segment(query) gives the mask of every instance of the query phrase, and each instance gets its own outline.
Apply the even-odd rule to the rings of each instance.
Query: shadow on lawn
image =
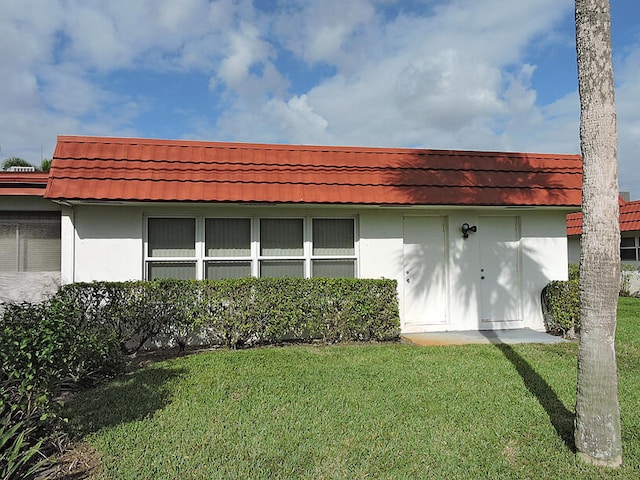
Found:
[[[496,343],[495,345],[511,363],[514,366],[521,377],[526,387],[537,399],[548,415],[550,420],[558,435],[572,452],[576,451],[573,427],[574,425],[574,414],[568,410],[551,387],[542,376],[535,371],[528,362],[515,351],[510,345],[502,343]]]
[[[174,367],[162,367],[157,366],[134,371],[107,383],[79,393],[69,401],[64,413],[69,419],[70,434],[79,438],[104,428],[144,419],[163,408],[170,403],[173,389],[168,384],[171,380],[180,376],[185,373],[185,369]]]

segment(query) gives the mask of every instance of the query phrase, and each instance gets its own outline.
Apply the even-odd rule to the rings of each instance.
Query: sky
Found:
[[[368,146],[562,153],[579,153],[579,117],[573,0],[17,0],[0,0],[0,160],[17,156],[36,164],[53,155],[57,135],[85,135],[273,143]],[[611,0],[613,53],[618,123],[620,189],[640,200],[640,168],[636,167],[640,149],[640,2],[636,0]]]

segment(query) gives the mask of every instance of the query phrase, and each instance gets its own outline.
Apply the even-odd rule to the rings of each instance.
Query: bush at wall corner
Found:
[[[553,334],[571,338],[580,330],[580,312],[579,289],[578,278],[565,281],[551,281],[542,291],[541,297],[544,317],[547,331]]]
[[[0,366],[9,379],[18,379],[26,381],[35,388],[41,391],[52,391],[67,383],[75,384],[90,380],[93,376],[107,373],[117,368],[120,358],[119,353],[114,350],[114,337],[99,325],[83,322],[73,307],[54,298],[38,304],[21,303],[7,305],[0,321]]]

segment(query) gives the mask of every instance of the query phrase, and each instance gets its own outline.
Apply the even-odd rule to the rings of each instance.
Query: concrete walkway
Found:
[[[540,332],[529,329],[511,329],[507,330],[460,331],[418,333],[409,333],[401,335],[401,340],[407,343],[423,346],[444,345],[487,344],[551,343],[558,343],[567,342],[563,338]]]

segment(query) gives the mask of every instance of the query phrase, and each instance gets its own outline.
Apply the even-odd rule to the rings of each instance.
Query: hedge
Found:
[[[219,344],[234,348],[244,346],[278,342],[284,340],[320,340],[326,342],[383,340],[395,338],[399,335],[399,320],[396,284],[395,280],[353,279],[294,279],[244,278],[218,281],[159,280],[149,281],[79,283],[63,286],[55,297],[60,301],[80,311],[86,322],[99,325],[116,336],[124,353],[133,353],[153,339],[171,339],[183,348],[196,337],[200,344]]]

